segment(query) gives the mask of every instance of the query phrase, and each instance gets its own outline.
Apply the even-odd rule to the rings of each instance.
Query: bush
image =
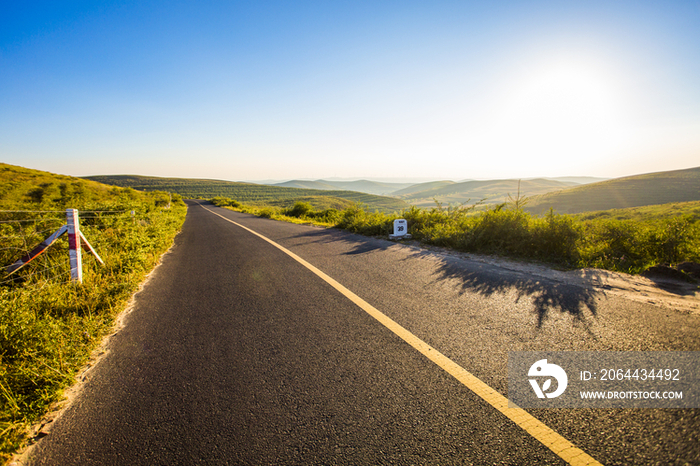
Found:
[[[651,224],[639,221],[621,220],[588,221],[584,223],[585,234],[580,246],[581,256],[580,265],[588,266],[630,273],[639,273],[651,266],[662,264],[675,264],[685,261],[700,262],[700,225],[689,218],[681,217],[662,220]]]
[[[219,196],[211,199],[210,201],[215,205],[221,207],[228,207],[239,208],[243,205],[239,202],[223,196]]]
[[[534,256],[540,259],[572,266],[578,263],[580,258],[579,247],[580,242],[583,235],[582,227],[571,216],[557,215],[551,209],[544,219],[531,219],[534,238],[534,248],[533,252]]]
[[[391,216],[380,212],[370,212],[358,205],[345,210],[335,226],[339,228],[369,236],[386,235],[390,234],[393,228],[392,224],[394,219],[399,218],[395,215]]]
[[[687,260],[698,260],[698,252],[700,248],[698,244],[698,238],[700,238],[700,230],[697,225],[692,223],[690,218],[686,217],[670,219],[663,222],[656,228],[649,232],[647,236],[647,241],[649,246],[653,252],[652,256],[655,262],[660,263],[677,263]]]
[[[275,211],[273,209],[269,208],[264,208],[257,211],[256,215],[260,217],[265,218],[271,219],[275,215]]]
[[[291,209],[286,210],[282,212],[283,214],[291,217],[300,218],[306,217],[310,215],[313,211],[313,207],[309,203],[305,202],[297,201]]]

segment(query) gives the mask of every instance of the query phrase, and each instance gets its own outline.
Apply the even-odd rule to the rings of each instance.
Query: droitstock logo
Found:
[[[528,374],[529,377],[538,377],[535,379],[528,379],[538,398],[542,399],[547,398],[555,398],[563,394],[566,389],[568,382],[568,378],[566,373],[559,365],[547,363],[547,359],[542,359],[535,362],[530,368]],[[552,379],[555,379],[557,383],[556,389],[552,392],[546,392],[552,387]],[[543,381],[542,385],[539,384],[539,380]]]

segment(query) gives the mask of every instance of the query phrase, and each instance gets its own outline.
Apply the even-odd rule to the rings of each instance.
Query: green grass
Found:
[[[396,198],[345,190],[330,190],[304,189],[213,180],[173,178],[146,177],[131,175],[121,175],[119,176],[95,176],[87,178],[107,184],[147,191],[154,190],[162,190],[177,193],[186,198],[206,198],[223,197],[235,199],[250,206],[261,207],[269,206],[274,207],[279,207],[310,198],[331,198],[342,199],[349,202],[364,204],[368,209],[389,212],[399,211],[408,206],[405,202]]]
[[[299,203],[309,204],[313,210],[323,210],[330,209],[343,210],[354,205],[354,202],[347,199],[340,198],[329,196],[303,196],[298,198],[279,200],[280,201],[271,201],[266,204],[270,207],[279,207],[284,209],[288,209]]]
[[[683,170],[679,170],[646,174],[615,179],[581,186],[539,196],[534,196],[527,207],[528,211],[538,214],[542,214],[551,208],[560,213],[568,213],[572,214],[585,212],[598,211],[693,201],[700,201],[700,167]]]
[[[656,222],[678,217],[690,217],[694,222],[700,220],[700,201],[692,201],[688,202],[677,202],[659,205],[653,205],[621,209],[612,209],[608,210],[579,213],[573,216],[581,221],[590,220],[625,220],[641,222]]]
[[[90,181],[0,164],[0,211],[21,210],[35,212],[1,212],[0,235],[5,246],[0,253],[3,267],[12,263],[65,221],[64,208],[81,209],[81,229],[105,262],[104,267],[87,253],[83,254],[83,284],[69,282],[67,242],[64,235],[48,251],[11,276],[3,269],[0,274],[0,417],[0,460],[7,460],[14,451],[26,443],[30,426],[38,421],[62,395],[62,391],[73,383],[76,374],[105,335],[111,331],[115,316],[122,310],[145,276],[155,265],[161,255],[171,244],[185,217],[186,207],[178,195],[172,198],[163,192],[140,193],[132,189],[106,186]]]
[[[308,204],[298,203],[288,209],[252,209],[235,201],[220,199],[214,200],[215,204],[273,219],[317,224],[346,230],[370,236],[387,236],[392,232],[394,219],[406,218],[412,237],[424,243],[462,251],[540,261],[564,268],[593,267],[634,274],[639,273],[654,265],[663,264],[673,265],[687,261],[700,262],[700,218],[697,214],[698,203],[676,204],[631,210],[626,213],[593,213],[590,218],[556,214],[553,210],[539,217],[523,210],[524,200],[511,198],[511,202],[488,208],[453,206],[444,208],[440,205],[427,209],[414,206],[399,213],[372,212],[356,205],[346,209],[318,211]],[[615,215],[624,217],[616,220]]]
[[[245,205],[235,200],[223,197],[211,198],[211,202],[218,206],[241,212],[248,213],[261,217],[301,224],[305,223],[309,223],[328,227],[335,226],[340,217],[342,211],[334,207],[330,207],[325,203],[321,204],[327,207],[319,211],[311,202],[297,201],[292,205],[287,207],[266,206],[262,207]],[[358,208],[355,204],[351,203],[349,207],[345,209],[346,211]],[[372,214],[381,215],[387,215],[382,213],[372,212]]]

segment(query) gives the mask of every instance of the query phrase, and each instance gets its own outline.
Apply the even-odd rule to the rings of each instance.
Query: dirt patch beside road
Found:
[[[522,273],[532,278],[537,277],[561,283],[591,288],[604,294],[619,296],[639,302],[652,304],[680,312],[700,315],[700,285],[679,278],[658,276],[648,278],[638,275],[633,275],[591,268],[563,271],[554,269],[549,266],[513,260],[500,257],[459,252],[432,246],[421,245],[417,242],[405,242],[414,247],[442,255],[457,257],[489,264],[509,270]]]

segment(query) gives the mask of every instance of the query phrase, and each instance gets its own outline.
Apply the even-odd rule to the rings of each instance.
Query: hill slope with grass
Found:
[[[455,184],[455,181],[446,180],[441,181],[437,181],[421,183],[415,184],[400,190],[393,192],[392,195],[402,198],[406,199],[410,199],[413,194],[421,192],[429,192],[427,191],[443,188]]]
[[[677,218],[686,218],[693,222],[700,222],[700,201],[690,201],[688,202],[674,203],[636,207],[621,209],[613,209],[601,211],[590,211],[574,214],[573,217],[584,221],[589,220],[600,220],[635,221],[648,223]]]
[[[116,175],[114,176],[91,176],[86,178],[98,182],[145,191],[158,190],[177,193],[186,198],[206,198],[223,197],[233,199],[243,203],[255,206],[277,205],[281,202],[290,205],[303,198],[314,197],[326,197],[337,198],[366,205],[370,210],[395,211],[400,210],[406,207],[406,203],[400,199],[346,190],[331,190],[305,189],[277,186],[204,179],[168,178],[138,176],[134,175]]]
[[[179,197],[160,192],[139,192],[132,189],[105,185],[92,181],[0,163],[0,317],[0,465],[9,458],[11,453],[26,443],[31,434],[30,428],[61,398],[62,390],[74,383],[77,371],[86,364],[91,353],[112,329],[114,317],[122,310],[143,279],[171,244],[185,217],[186,207]],[[104,261],[102,266],[89,254],[83,254],[83,284],[70,282],[67,235],[60,236],[44,253],[10,275],[5,267],[23,256],[66,223],[66,208],[79,209],[81,231]]]
[[[384,195],[394,196],[394,192],[408,187],[413,183],[403,183],[383,182],[367,180],[344,181],[326,180],[321,179],[316,181],[298,180],[293,180],[282,183],[278,183],[273,186],[292,187],[306,189],[337,190],[347,190],[361,192],[369,194]]]
[[[534,197],[529,201],[525,209],[536,214],[542,214],[551,208],[560,213],[577,213],[672,203],[695,201],[700,200],[700,167],[688,169],[653,173],[619,178],[571,188]]]
[[[272,184],[272,186],[305,189],[332,190],[337,190],[338,188],[322,180],[317,180],[313,181],[307,180],[291,180],[285,182]]]
[[[489,204],[505,202],[509,196],[516,197],[520,189],[520,196],[532,196],[558,190],[574,185],[576,183],[539,178],[541,179],[523,180],[510,179],[502,180],[473,180],[455,183],[447,182],[425,183],[427,189],[421,190],[422,185],[417,185],[408,189],[394,193],[410,204],[425,207],[434,205],[436,200],[441,203],[446,204],[474,203],[482,200]]]
[[[24,209],[47,210],[70,207],[79,209],[91,203],[113,198],[112,191],[114,187],[88,180],[36,170],[0,163],[0,210],[20,210]]]

